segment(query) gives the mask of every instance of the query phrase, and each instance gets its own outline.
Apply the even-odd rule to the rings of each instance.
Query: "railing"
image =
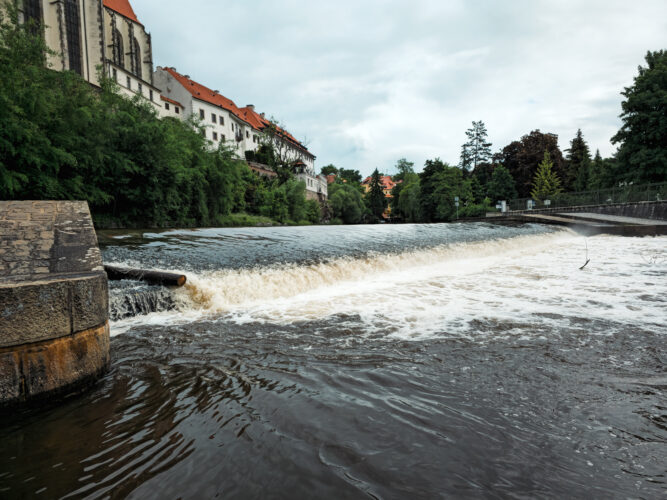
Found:
[[[629,185],[607,189],[590,191],[563,193],[550,197],[548,205],[545,200],[533,200],[533,209],[558,208],[565,207],[599,205],[652,201],[662,201],[667,199],[667,182],[653,184],[637,185]],[[508,201],[508,210],[514,211],[519,210],[527,210],[530,198],[521,198]]]

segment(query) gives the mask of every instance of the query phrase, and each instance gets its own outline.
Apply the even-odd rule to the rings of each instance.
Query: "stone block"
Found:
[[[64,336],[72,333],[72,327],[70,313],[70,286],[68,280],[59,280],[48,282],[34,282],[23,284],[0,285],[0,347],[17,345],[45,340]]]
[[[89,278],[73,280],[70,283],[71,291],[71,308],[72,328],[74,332],[85,330],[97,326],[106,322],[108,318],[108,283],[106,274],[102,273]]]

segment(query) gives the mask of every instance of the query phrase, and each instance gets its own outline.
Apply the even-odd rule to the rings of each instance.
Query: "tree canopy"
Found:
[[[536,200],[542,201],[561,192],[561,182],[558,176],[553,170],[554,163],[551,159],[549,152],[545,150],[542,162],[539,164],[533,180],[533,188],[531,191],[531,197]]]
[[[622,104],[622,127],[612,139],[613,143],[620,145],[617,155],[618,165],[623,171],[617,171],[616,177],[622,181],[631,181],[636,183],[653,182],[661,182],[667,179],[667,50],[648,52],[645,57],[646,67],[639,66],[633,85],[624,89],[621,93],[625,98]]]

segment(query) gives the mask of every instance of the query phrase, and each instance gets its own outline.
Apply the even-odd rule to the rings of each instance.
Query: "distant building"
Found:
[[[282,159],[293,164],[296,176],[306,183],[307,197],[314,199],[327,197],[327,185],[325,177],[315,174],[315,156],[288,132],[267,119],[263,113],[257,113],[253,104],[240,108],[230,99],[221,94],[218,90],[213,90],[180,73],[173,67],[158,67],[154,74],[155,84],[160,87],[167,98],[175,102],[182,103],[183,111],[180,116],[184,121],[193,116],[205,125],[204,134],[214,148],[221,142],[232,145],[239,157],[244,158],[249,151],[256,152],[263,143],[269,142]],[[260,174],[258,165],[250,161],[251,167]]]

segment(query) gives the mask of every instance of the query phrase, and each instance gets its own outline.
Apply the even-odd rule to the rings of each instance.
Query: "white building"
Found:
[[[198,119],[206,126],[205,131],[206,136],[214,148],[221,142],[231,144],[240,158],[245,158],[246,151],[256,151],[263,142],[270,141],[283,161],[294,162],[297,169],[297,177],[306,183],[307,195],[311,198],[327,198],[327,185],[326,178],[315,173],[315,156],[288,132],[267,120],[264,115],[256,112],[252,104],[240,109],[231,99],[224,96],[217,90],[213,90],[191,79],[189,75],[183,75],[171,67],[157,67],[154,76],[154,83],[161,89],[164,96],[183,105],[184,112],[180,117],[185,120],[192,116]]]

